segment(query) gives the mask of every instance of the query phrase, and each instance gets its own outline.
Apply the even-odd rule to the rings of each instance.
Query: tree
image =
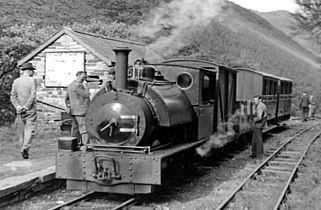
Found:
[[[294,17],[296,21],[296,25],[294,27],[296,35],[297,34],[305,34],[319,45],[321,45],[321,0],[296,0],[296,3],[300,6],[300,10],[293,14],[293,18]]]
[[[6,123],[10,123],[14,121],[15,115],[15,110],[9,101],[10,101],[10,97],[11,87],[13,82],[19,75],[19,68],[17,68],[17,61],[28,54],[34,49],[50,37],[57,30],[52,27],[48,27],[39,29],[33,24],[28,24],[26,25],[16,25],[6,28],[1,28],[0,33],[1,34],[0,41],[0,108],[0,125]]]

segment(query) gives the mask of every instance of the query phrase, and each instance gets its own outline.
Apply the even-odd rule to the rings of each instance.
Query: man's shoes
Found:
[[[29,159],[29,154],[27,149],[23,149],[21,152],[23,158],[25,159]]]

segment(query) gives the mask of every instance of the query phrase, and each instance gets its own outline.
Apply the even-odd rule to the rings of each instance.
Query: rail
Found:
[[[49,209],[50,210],[57,210],[62,209],[65,207],[70,207],[79,203],[83,201],[85,201],[92,198],[95,198],[94,195],[99,193],[96,192],[90,192],[86,194],[78,197],[67,202],[56,206]],[[138,201],[139,202],[138,198],[132,197],[134,198],[130,198],[120,204],[119,204],[114,207],[109,207],[113,210],[119,210],[124,209],[131,206],[135,205]]]
[[[226,208],[228,205],[236,195],[238,193],[243,189],[246,184],[247,183],[254,177],[259,175],[264,167],[269,165],[269,162],[273,162],[271,160],[275,158],[283,150],[295,139],[301,135],[321,124],[321,123],[315,123],[317,124],[313,125],[290,138],[286,141],[262,163],[251,172],[225,199],[221,202],[219,206],[216,207],[216,210],[220,210]],[[306,154],[308,150],[310,145],[321,135],[321,131],[320,131],[316,134],[318,135],[313,136],[312,140],[309,141],[308,145],[303,152],[301,150],[301,154],[300,158],[296,163],[290,175],[287,180],[285,185],[278,199],[277,200],[273,209],[275,210],[278,209],[284,198],[291,182],[293,179],[299,166]]]
[[[86,194],[71,200],[67,202],[56,206],[49,209],[50,210],[58,210],[64,207],[69,206],[70,206],[81,201],[83,201],[90,198],[93,194],[94,195],[95,192],[90,192]]]

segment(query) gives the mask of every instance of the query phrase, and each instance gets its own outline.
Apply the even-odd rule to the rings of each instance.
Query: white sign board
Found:
[[[84,58],[85,52],[47,52],[45,59],[45,87],[68,87],[71,82],[76,78],[76,71],[84,71],[84,64],[85,56]]]

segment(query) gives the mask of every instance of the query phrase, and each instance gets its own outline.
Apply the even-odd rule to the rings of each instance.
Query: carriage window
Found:
[[[271,95],[275,95],[277,92],[277,81],[274,81],[272,82],[273,86]]]
[[[269,81],[269,91],[268,95],[272,95],[273,89],[273,81]]]
[[[271,89],[271,81],[267,80],[267,90],[266,88],[267,92],[267,95],[270,95]]]
[[[291,94],[292,84],[290,81],[287,85],[287,94]]]
[[[204,76],[202,80],[202,100],[203,104],[214,104],[215,97],[216,83],[216,77],[214,73],[212,74],[208,74],[204,75]]]
[[[264,86],[264,95],[268,95],[268,87],[269,85],[267,80],[264,80],[265,85]]]

